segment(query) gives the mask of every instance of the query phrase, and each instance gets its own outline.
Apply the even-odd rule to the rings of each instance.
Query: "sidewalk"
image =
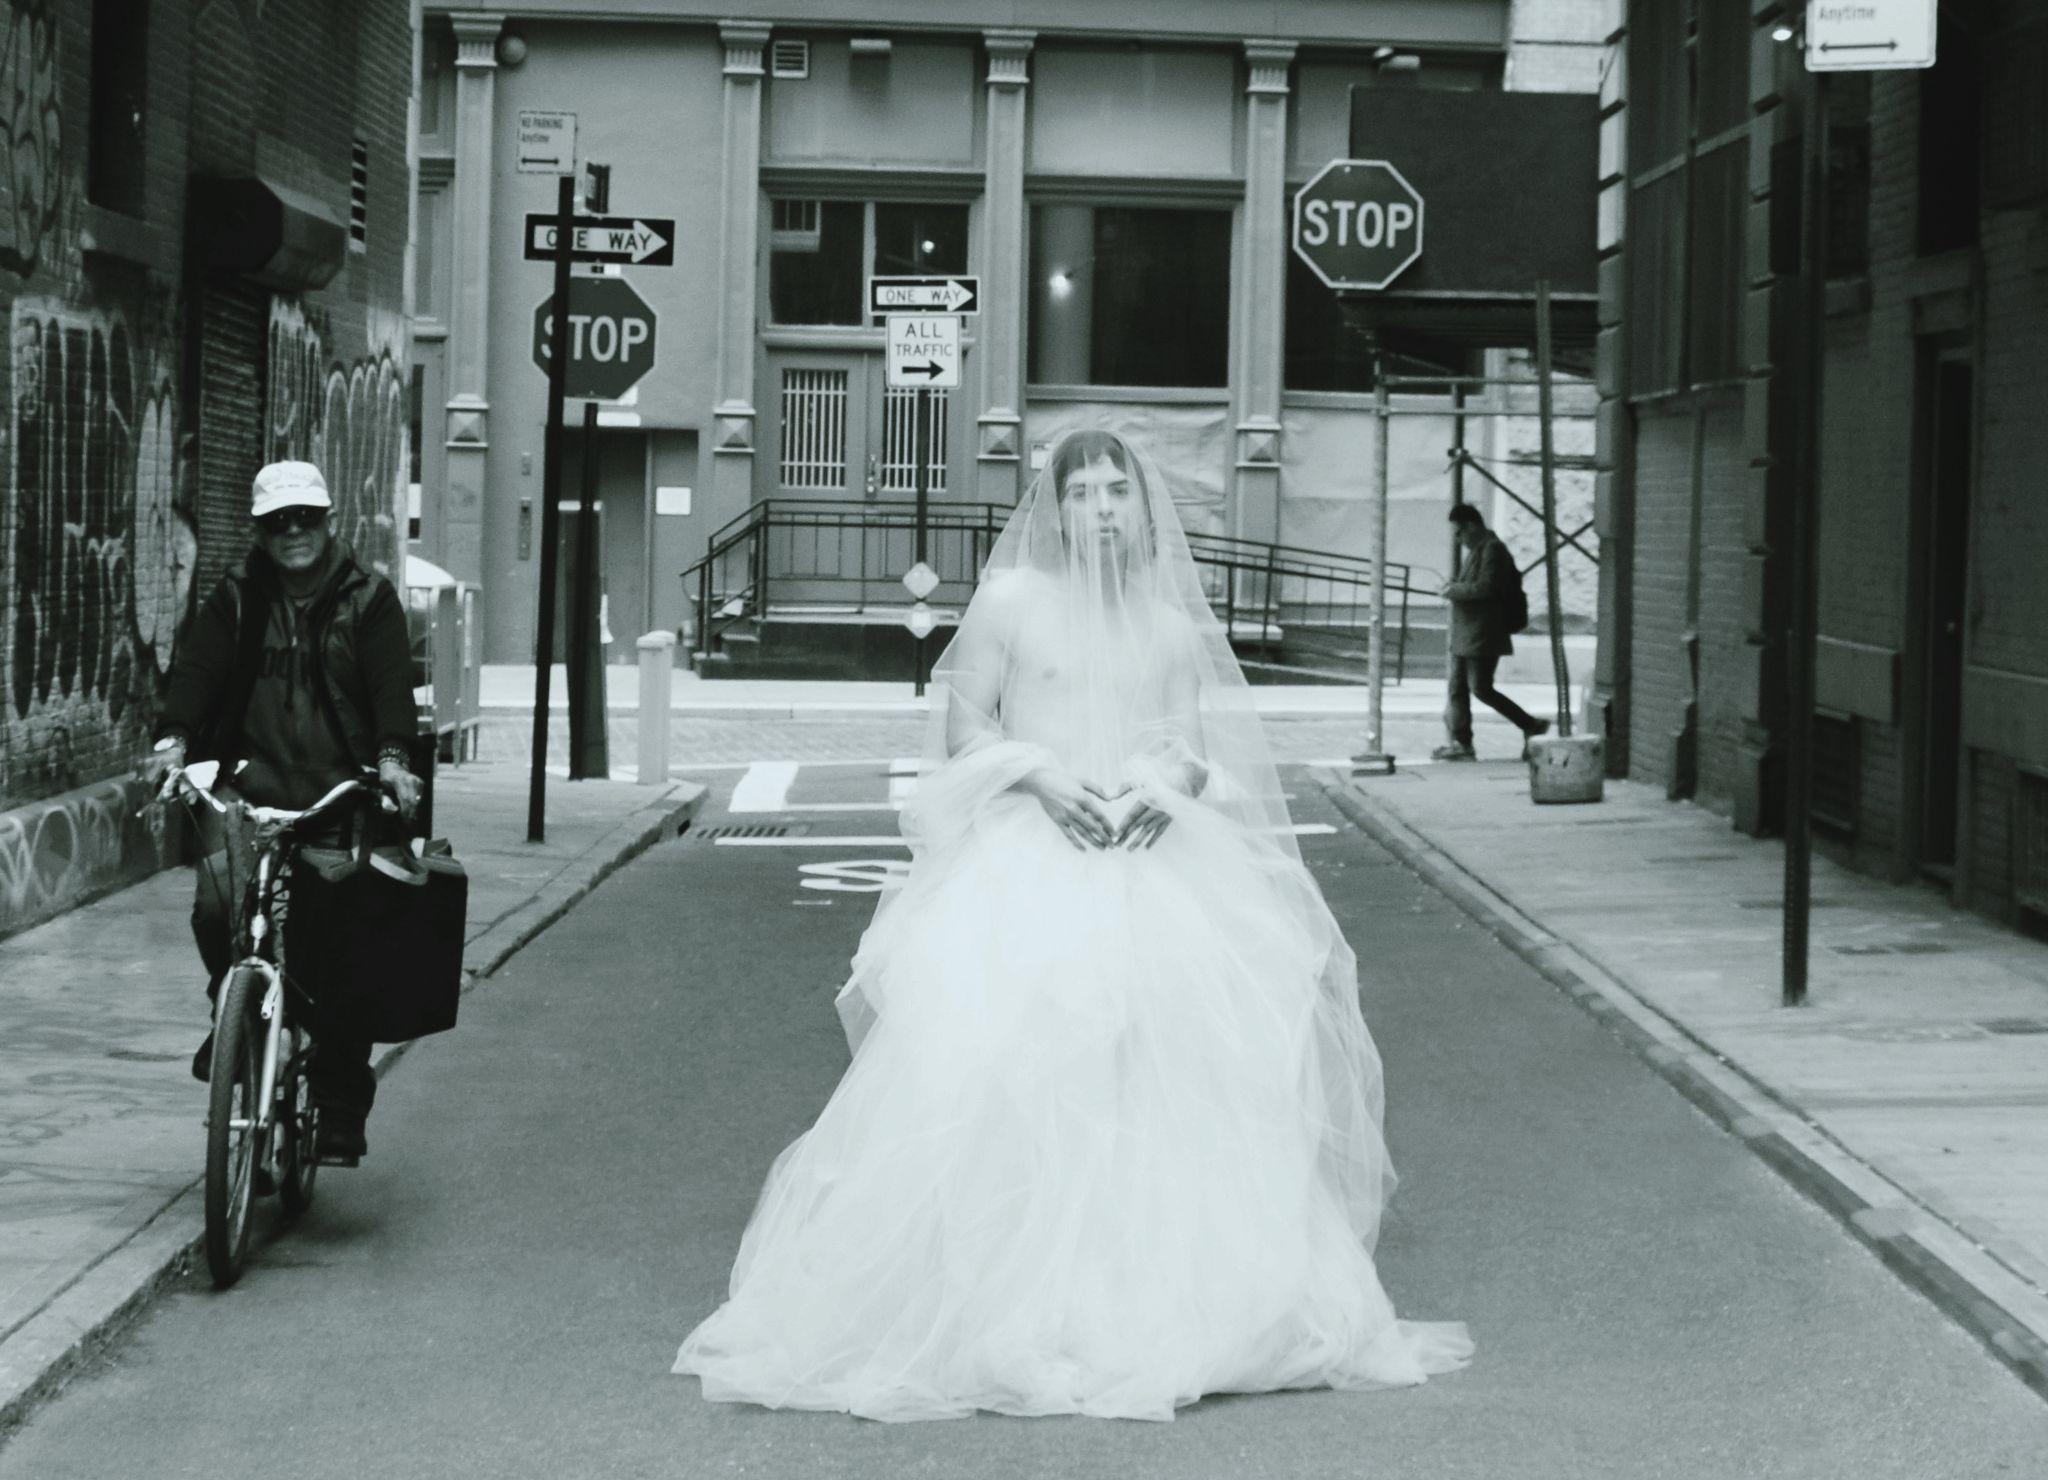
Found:
[[[203,1227],[196,1183],[203,1160],[203,1088],[189,1078],[188,1062],[206,1027],[201,973],[188,930],[193,875],[180,867],[0,943],[0,1016],[8,1026],[0,1048],[0,1432],[16,1421],[183,1266]],[[641,787],[625,782],[550,783],[546,844],[525,843],[528,776],[525,766],[487,763],[442,769],[436,777],[435,832],[451,839],[470,876],[465,970],[484,978],[623,861],[680,828],[702,800],[703,788],[687,784]],[[404,1050],[380,1049],[381,1074]]]
[[[1725,819],[1643,785],[1609,780],[1603,804],[1536,806],[1529,800],[1526,767],[1504,764],[1427,766],[1331,786],[1337,805],[1636,1048],[1653,1066],[2044,1394],[2048,1396],[2048,947],[1956,908],[1927,888],[1890,885],[1815,859],[1808,1006],[1779,1006],[1782,846],[1736,834]]]
[[[754,719],[926,713],[927,700],[916,697],[909,682],[829,681],[766,679],[705,679],[680,668],[672,676],[670,712],[687,716]],[[1364,716],[1369,700],[1365,685],[1258,685],[1250,690],[1259,713],[1267,717]],[[484,665],[481,670],[480,706],[488,718],[532,713],[535,670],[531,665]],[[1441,672],[1420,676],[1411,672],[1404,682],[1384,685],[1383,709],[1386,714],[1437,716],[1445,706],[1446,684]],[[638,668],[613,664],[606,669],[608,713],[638,714]],[[1512,680],[1503,676],[1500,690],[1537,715],[1555,709],[1555,686],[1545,678]],[[567,713],[567,673],[559,664],[552,670],[550,713]],[[1573,704],[1590,669],[1574,667]]]

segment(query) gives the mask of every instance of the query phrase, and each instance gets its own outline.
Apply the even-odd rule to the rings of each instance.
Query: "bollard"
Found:
[[[637,783],[644,786],[667,782],[673,654],[677,636],[671,631],[661,630],[645,634],[638,639],[639,667],[639,739]]]

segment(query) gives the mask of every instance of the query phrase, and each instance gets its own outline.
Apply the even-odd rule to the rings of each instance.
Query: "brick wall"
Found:
[[[404,257],[407,197],[406,130],[412,48],[406,0],[274,0],[260,7],[205,0],[161,0],[147,7],[141,190],[117,212],[91,198],[92,0],[0,0],[0,66],[10,81],[0,113],[11,168],[0,180],[0,301],[11,347],[0,376],[6,400],[0,496],[0,934],[89,883],[51,852],[64,829],[8,825],[30,802],[41,820],[67,795],[128,771],[143,747],[183,627],[202,592],[245,548],[248,481],[263,454],[310,456],[328,470],[347,533],[380,565],[396,561],[406,449]],[[240,278],[213,278],[191,259],[186,205],[194,174],[261,172],[348,218],[351,141],[361,135],[371,149],[368,245],[320,292],[279,296]]]
[[[1673,735],[1679,730],[1692,689],[1684,651],[1690,533],[1694,414],[1676,410],[1640,414],[1635,426],[1633,575],[1635,606],[1627,658],[1632,682],[1629,747],[1633,777],[1667,785],[1672,778]]]

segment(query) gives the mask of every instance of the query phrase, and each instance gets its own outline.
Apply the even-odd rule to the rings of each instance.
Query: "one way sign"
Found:
[[[575,262],[661,267],[674,265],[675,222],[672,218],[610,217],[580,216],[576,218],[570,255]],[[555,246],[556,218],[549,214],[530,213],[526,217],[525,259],[532,261],[552,260]]]
[[[873,314],[913,313],[978,314],[979,277],[961,275],[939,276],[910,276],[876,275],[869,277],[869,312]]]
[[[960,318],[949,314],[890,314],[886,320],[885,384],[892,387],[920,387],[957,388],[961,383]]]

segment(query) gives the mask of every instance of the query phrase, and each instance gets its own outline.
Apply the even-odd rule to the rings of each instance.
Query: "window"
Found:
[[[968,211],[966,205],[949,203],[826,201],[788,198],[771,200],[769,284],[770,321],[781,326],[859,326],[865,323],[865,278],[871,274],[957,273],[968,270]]]
[[[2036,21],[1998,36],[1987,50],[1984,135],[1986,146],[1983,186],[1985,204],[1995,210],[2037,204],[2048,192],[2048,22]]]
[[[1937,64],[1920,75],[1918,198],[1919,251],[1929,255],[1972,245],[1978,241],[1981,179],[1982,115],[1981,69],[1970,32],[1944,18],[1937,29]]]
[[[1826,247],[1829,278],[1852,278],[1869,272],[1870,168],[1870,74],[1848,73],[1832,77],[1829,115]]]
[[[91,46],[91,111],[88,144],[87,198],[95,204],[128,214],[140,214],[144,207],[144,131],[148,45],[147,0],[93,0]],[[54,49],[55,35],[46,32],[44,39]]]
[[[352,144],[349,230],[351,251],[366,252],[367,244],[368,170],[368,147],[366,141],[359,137]]]
[[[1747,0],[1633,0],[1629,8],[1629,186],[1627,322],[1631,395],[1653,395],[1737,378],[1743,369],[1739,326],[1743,309],[1748,152],[1748,73],[1752,23]]]
[[[1120,207],[1046,204],[1032,208],[1030,377],[1035,383],[1167,387],[1225,387],[1229,324],[1231,213],[1227,210]]]

